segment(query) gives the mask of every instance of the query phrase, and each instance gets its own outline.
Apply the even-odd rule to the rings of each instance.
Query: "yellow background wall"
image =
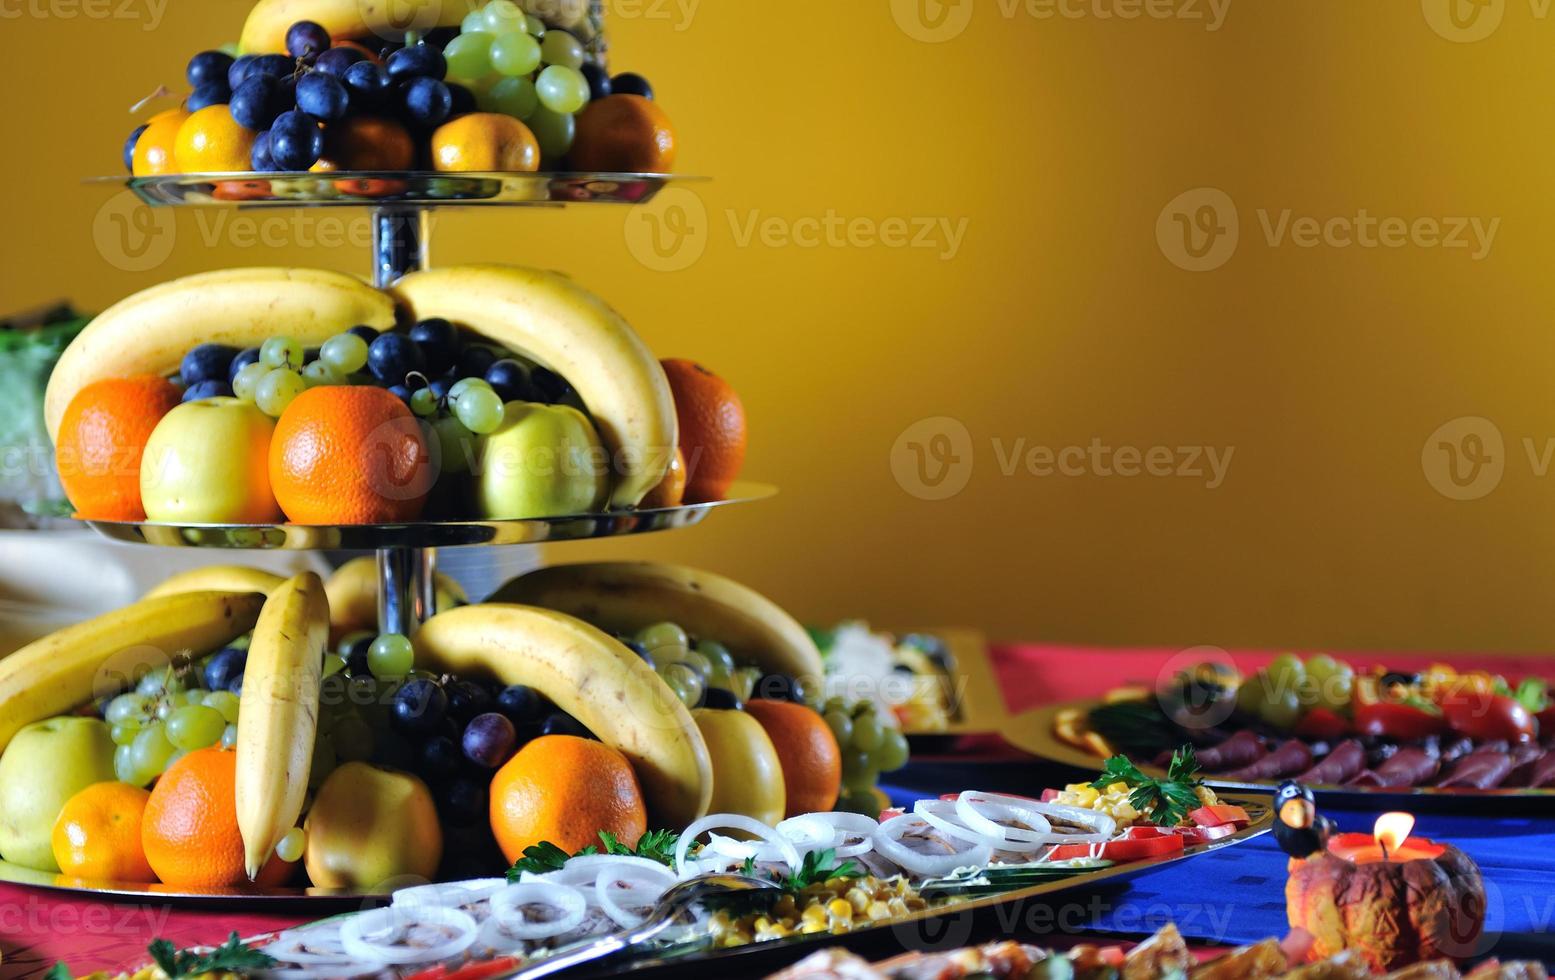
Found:
[[[499,260],[564,268],[611,299],[665,356],[694,356],[735,381],[754,420],[748,476],[782,484],[783,495],[684,533],[566,550],[566,556],[632,553],[706,563],[766,589],[813,622],[858,614],[886,624],[972,624],[1009,639],[1352,648],[1525,649],[1554,647],[1555,527],[1546,450],[1555,435],[1551,263],[1555,18],[1540,0],[1466,0],[1066,0],[852,1],[807,6],[758,0],[612,0],[615,67],[648,73],[683,135],[682,172],[712,176],[652,214],[691,235],[664,253],[653,251],[647,215],[615,210],[441,214],[434,261]],[[237,36],[244,6],[226,2],[111,0],[128,18],[65,17],[75,0],[3,0],[1,86],[6,104],[0,295],[9,309],[65,295],[95,309],[155,281],[223,265],[297,263],[366,272],[364,249],[317,246],[367,228],[269,215],[257,229],[284,248],[258,247],[232,215],[178,215],[175,250],[148,269],[129,272],[105,190],[79,187],[81,176],[116,173],[129,103],[161,82],[178,82],[188,55]],[[1195,446],[1234,450],[1222,482],[1188,477],[1002,473],[1010,446],[1088,447],[1094,438],[1107,450]],[[971,442],[966,487],[944,501],[913,495],[912,449],[954,429],[919,427],[896,449],[907,479],[893,477],[893,446],[920,418],[958,419]],[[965,229],[958,248],[888,247],[892,217]],[[1438,246],[1418,218],[1474,218],[1493,233],[1487,248]],[[1219,200],[1205,227],[1224,229],[1196,273],[1177,223]],[[1460,492],[1447,476],[1444,441],[1483,457],[1477,479]],[[1405,230],[1397,248],[1353,243],[1361,212]],[[829,214],[856,223],[852,240],[794,244]],[[950,40],[927,41],[939,16]]]

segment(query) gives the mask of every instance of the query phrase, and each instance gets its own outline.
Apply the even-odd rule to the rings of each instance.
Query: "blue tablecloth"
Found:
[[[1067,898],[1060,893],[1042,917],[1028,912],[1038,931],[1065,933],[1095,928],[1125,934],[1146,934],[1173,920],[1189,939],[1235,946],[1288,932],[1284,895],[1288,859],[1269,834],[1247,842],[1129,878],[1126,885]],[[1538,958],[1555,966],[1555,814],[1501,815],[1476,803],[1474,813],[1425,813],[1418,815],[1415,835],[1456,844],[1480,865],[1486,882],[1488,909],[1481,954],[1510,958]],[[892,781],[909,784],[885,787],[895,804],[902,805],[931,794],[967,788],[1036,794],[1044,786],[1063,784],[1074,774],[1029,763],[989,766],[941,761],[910,767]],[[1380,809],[1350,810],[1324,805],[1322,811],[1337,822],[1340,830],[1369,832]]]

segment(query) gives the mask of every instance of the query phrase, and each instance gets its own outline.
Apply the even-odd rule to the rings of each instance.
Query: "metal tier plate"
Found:
[[[592,173],[466,173],[352,171],[329,173],[269,173],[183,174],[148,177],[102,177],[88,179],[88,183],[127,187],[149,205],[192,207],[365,207],[406,209],[431,207],[512,206],[548,207],[588,204],[639,204],[647,202],[669,183],[698,179],[662,174]]]
[[[156,546],[267,550],[371,550],[401,548],[414,549],[527,544],[588,539],[655,532],[697,525],[714,511],[735,504],[752,502],[774,496],[778,489],[765,483],[735,482],[725,500],[660,509],[504,521],[457,521],[386,525],[354,525],[348,526],[171,524],[155,522],[127,523],[88,521],[88,525],[111,540]]]

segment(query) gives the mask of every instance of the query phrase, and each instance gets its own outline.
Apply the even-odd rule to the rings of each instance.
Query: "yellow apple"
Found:
[[[70,797],[91,784],[115,780],[114,747],[107,724],[100,720],[81,717],[57,717],[27,725],[16,734],[0,757],[0,857],[9,862],[41,871],[59,871],[52,849],[52,830],[60,812]]]
[[[178,523],[246,524],[274,523],[283,519],[269,482],[269,448],[276,423],[250,402],[230,397],[219,397],[181,404],[162,418],[147,443],[141,469],[142,504],[151,521]]]
[[[572,407],[513,402],[506,405],[503,422],[496,431],[479,439],[477,450],[477,509],[483,519],[494,520],[554,517],[595,512],[603,508],[609,495],[609,462],[593,424],[584,414]]]

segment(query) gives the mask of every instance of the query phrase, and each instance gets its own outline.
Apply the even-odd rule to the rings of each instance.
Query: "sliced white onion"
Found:
[[[490,916],[482,923],[473,948],[478,950],[487,951],[500,956],[524,951],[526,947],[525,941],[517,938],[509,934],[495,916]]]
[[[776,829],[791,840],[802,851],[831,849],[838,859],[855,857],[870,851],[873,847],[872,840],[879,827],[878,822],[862,814],[836,812],[803,814],[786,819],[778,824]],[[859,838],[854,844],[846,843],[850,837]]]
[[[274,941],[261,950],[281,962],[304,967],[350,966],[355,959],[346,952],[340,939],[339,926],[319,925],[303,929],[288,930],[279,934]]]
[[[574,887],[550,881],[513,884],[490,899],[492,917],[499,922],[508,935],[523,940],[541,940],[561,935],[577,927],[587,915],[587,904],[584,894]],[[539,905],[555,909],[561,913],[555,920],[532,921],[525,918],[520,910],[522,905]]]
[[[1077,834],[1054,831],[1051,841],[1069,843],[1098,843],[1110,840],[1117,830],[1116,820],[1110,815],[1099,811],[1055,803],[1022,801],[996,794],[979,794],[988,799],[1003,802],[1008,800],[1050,818],[1054,818],[1091,828],[1091,833]]]
[[[595,895],[597,903],[616,924],[624,928],[631,928],[641,924],[647,915],[636,913],[633,909],[650,910],[674,882],[673,877],[666,882],[664,878],[657,876],[649,877],[636,872],[626,875],[600,876],[595,884]],[[630,905],[623,904],[617,897],[622,894],[640,901]]]
[[[364,961],[383,964],[415,964],[445,960],[461,953],[474,943],[480,929],[471,915],[457,909],[426,905],[415,907],[412,920],[406,908],[384,908],[356,914],[342,922],[340,929],[340,939],[346,952]],[[410,926],[438,926],[453,930],[453,936],[424,946],[409,946],[402,942]]]
[[[955,813],[955,803],[936,800],[919,800],[914,806],[913,814],[941,833],[962,842],[977,844],[987,844],[991,847],[1003,840],[1002,832],[997,835],[974,829],[963,824]]]
[[[451,883],[436,883],[397,890],[393,895],[392,905],[398,907],[412,905],[426,905],[457,908],[472,905],[486,900],[507,886],[508,882],[502,878],[488,878]]]
[[[785,863],[792,869],[798,868],[801,862],[800,855],[792,842],[774,828],[753,818],[738,814],[725,813],[708,815],[693,822],[680,836],[675,855],[675,866],[681,877],[688,877],[687,853],[694,840],[702,834],[715,829],[734,829],[749,833],[777,846]],[[699,861],[698,865],[706,865],[706,861]]]
[[[985,832],[996,850],[1023,852],[1036,851],[1051,839],[1051,825],[1044,815],[1028,807],[993,799],[984,794],[968,791],[960,794],[955,801],[955,813],[968,828]],[[994,818],[1025,824],[1026,829],[999,824]]]
[[[899,838],[915,828],[933,826],[916,814],[904,814],[881,823],[874,838],[875,852],[912,873],[931,877],[945,875],[959,868],[986,864],[992,855],[992,846],[986,843],[976,844],[964,850],[938,856],[918,853],[901,844]]]

